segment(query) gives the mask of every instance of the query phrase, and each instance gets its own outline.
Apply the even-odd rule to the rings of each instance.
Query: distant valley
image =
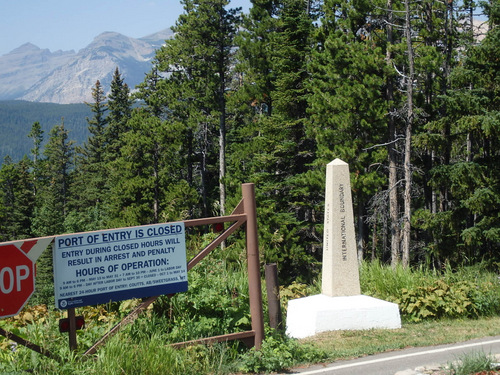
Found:
[[[156,51],[165,41],[174,35],[169,28],[157,33],[137,39],[113,32],[106,32],[99,35],[86,47],[77,52],[73,51],[60,51],[52,52],[29,43],[23,45],[0,57],[0,135],[0,165],[7,154],[16,161],[29,154],[33,145],[27,136],[34,122],[39,121],[42,126],[46,142],[49,136],[50,129],[64,119],[65,126],[69,131],[69,137],[81,145],[88,137],[87,123],[86,118],[92,116],[90,109],[84,102],[92,102],[91,91],[98,79],[108,94],[114,70],[118,67],[125,83],[132,89],[144,79],[146,73],[151,70],[151,61]]]
[[[3,163],[4,159],[8,154],[14,161],[19,161],[25,155],[30,156],[30,151],[33,147],[33,141],[27,137],[30,131],[33,123],[39,121],[44,132],[44,145],[49,137],[50,130],[55,126],[64,122],[64,126],[69,132],[69,139],[74,140],[78,146],[87,140],[89,134],[86,118],[93,116],[90,108],[85,104],[66,104],[40,103],[21,101],[0,101],[0,164]]]

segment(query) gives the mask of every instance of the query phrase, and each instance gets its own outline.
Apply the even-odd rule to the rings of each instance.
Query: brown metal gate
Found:
[[[229,222],[229,227],[222,232],[207,246],[203,249],[186,264],[189,271],[240,227],[245,225],[249,294],[251,321],[251,330],[172,344],[175,348],[188,345],[238,340],[242,340],[248,345],[260,350],[264,335],[264,330],[259,256],[258,243],[255,192],[255,186],[251,183],[242,184],[242,198],[240,202],[231,214],[227,216],[223,216],[188,220],[183,221],[186,227],[191,227]],[[127,324],[131,323],[155,301],[159,296],[147,298],[83,354],[84,357],[94,354],[100,346]],[[0,334],[41,354],[60,361],[62,360],[49,351],[21,338],[10,332],[0,329]],[[75,309],[70,307],[68,314],[70,325],[69,341],[71,349],[76,349],[76,329],[74,321]]]

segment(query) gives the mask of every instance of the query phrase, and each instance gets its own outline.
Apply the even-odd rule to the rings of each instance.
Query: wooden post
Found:
[[[249,290],[250,310],[252,322],[252,328],[255,332],[255,346],[257,350],[260,350],[262,342],[264,338],[264,332],[261,285],[260,274],[260,263],[258,245],[257,223],[256,214],[255,187],[253,183],[246,183],[242,185],[242,194],[244,205],[244,211],[247,216],[246,230],[247,261],[249,284]]]
[[[77,346],[76,325],[76,319],[75,308],[68,308],[67,313],[69,321],[69,346],[71,351],[75,351],[77,350]]]
[[[282,330],[283,326],[282,321],[282,315],[280,303],[279,288],[278,276],[277,267],[276,263],[265,264],[265,270],[266,288],[268,301],[269,315],[269,324],[271,328],[278,330]]]

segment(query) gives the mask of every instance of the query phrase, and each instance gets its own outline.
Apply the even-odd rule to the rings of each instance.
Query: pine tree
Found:
[[[412,18],[409,0],[405,0],[405,22],[404,31],[406,42],[407,66],[407,73],[405,77],[406,98],[405,129],[405,136],[404,159],[403,165],[404,171],[404,179],[405,185],[403,197],[404,215],[403,213],[402,245],[402,261],[403,267],[408,267],[410,262],[411,228],[412,200],[411,192],[413,180],[412,179],[413,174],[412,157],[412,134],[415,121],[415,112],[413,90],[415,75],[414,61],[413,32],[411,20]]]
[[[169,111],[168,115],[174,121],[178,121],[184,124],[184,132],[188,182],[199,188],[202,198],[204,215],[207,215],[212,206],[214,182],[218,182],[219,198],[217,211],[224,212],[225,200],[225,153],[227,114],[226,96],[229,85],[235,35],[238,23],[238,10],[227,10],[228,0],[205,0],[201,1],[183,0],[184,11],[173,28],[176,36],[157,52],[155,69],[168,75],[160,85],[161,94]],[[194,182],[194,171],[199,171],[199,180]],[[213,142],[217,136],[218,142]]]
[[[178,154],[181,149],[181,130],[178,126],[167,121],[163,121],[143,109],[135,109],[128,123],[130,130],[123,135],[123,146],[120,154],[115,161],[115,165],[122,175],[114,189],[121,194],[113,194],[110,201],[113,226],[127,226],[157,223],[163,221],[185,219],[191,207],[198,203],[196,192],[188,186],[182,174],[181,159]]]
[[[76,148],[77,156],[75,162],[75,168],[71,190],[71,212],[66,221],[66,227],[73,232],[78,232],[98,229],[106,226],[105,221],[110,187],[108,182],[109,178],[106,156],[107,149],[106,130],[107,123],[106,116],[107,107],[103,88],[98,80],[92,90],[93,103],[87,103],[94,114],[92,118],[87,118],[88,128],[90,135],[82,147]]]
[[[388,166],[387,170],[388,182],[388,191],[387,198],[382,200],[382,207],[379,207],[377,195],[372,198],[375,213],[389,211],[388,219],[383,215],[374,215],[373,221],[376,222],[380,216],[382,217],[383,235],[383,253],[387,246],[385,232],[390,232],[390,251],[391,267],[395,269],[400,259],[400,234],[401,234],[399,222],[399,198],[398,191],[399,187],[398,170],[398,144],[397,126],[395,104],[395,95],[396,79],[394,74],[387,73],[386,78],[385,99],[387,103],[388,110],[387,123],[387,144]],[[395,43],[393,4],[393,0],[387,0],[386,5],[386,39],[385,56],[388,71],[392,71],[394,55],[393,52],[393,47]],[[372,249],[373,258],[376,251],[376,247],[372,243]],[[374,244],[378,236],[374,232]],[[389,227],[388,231],[385,227]]]
[[[41,145],[43,141],[43,131],[39,122],[37,121],[32,124],[31,130],[28,136],[33,142],[33,148],[31,149],[31,153],[33,157],[32,164],[33,172],[32,170],[33,180],[33,195],[36,195],[37,191],[38,182],[40,175],[40,167],[41,149]]]
[[[119,160],[123,153],[123,149],[125,144],[125,135],[130,129],[129,122],[132,115],[132,108],[133,98],[130,94],[129,88],[118,69],[116,67],[110,87],[110,93],[108,96],[108,100],[105,105],[107,110],[105,119],[103,139],[94,137],[96,142],[104,146],[103,163],[96,165],[92,168],[99,168],[96,175],[99,179],[95,181],[103,184],[102,190],[107,201],[103,204],[99,203],[99,209],[93,213],[93,217],[100,221],[108,221],[107,226],[116,226],[111,224],[117,220],[119,215],[118,212],[125,207],[116,208],[110,206],[115,202],[120,199],[121,194],[120,187],[125,177],[126,171],[120,169]],[[132,158],[138,157],[135,155],[127,155]],[[111,217],[107,218],[109,208]],[[99,180],[102,176],[103,180]]]
[[[418,139],[420,147],[426,146],[435,149],[438,154],[449,148],[449,162],[436,165],[429,171],[430,178],[429,184],[434,190],[447,192],[436,197],[439,210],[422,209],[418,211],[416,223],[431,239],[427,245],[428,254],[439,261],[446,259],[453,262],[462,263],[464,259],[477,260],[482,258],[495,259],[498,253],[499,225],[498,207],[499,185],[499,126],[498,97],[499,87],[498,72],[500,67],[496,58],[499,52],[500,34],[497,27],[489,31],[479,45],[469,45],[460,63],[452,71],[449,78],[449,89],[444,97],[445,113],[440,119],[430,122],[426,128],[428,133]],[[489,21],[499,23],[493,12]],[[443,128],[449,128],[449,134],[443,133]]]
[[[243,30],[238,33],[236,41],[238,47],[237,54],[237,65],[235,69],[240,78],[238,89],[234,96],[235,103],[245,103],[245,105],[236,107],[244,116],[252,116],[256,114],[264,114],[271,115],[273,108],[271,92],[275,89],[274,83],[275,75],[272,68],[273,46],[271,41],[277,30],[277,15],[281,1],[275,0],[253,0],[248,16],[244,14],[242,24]]]
[[[131,116],[132,104],[132,100],[130,96],[130,90],[120,73],[118,67],[117,67],[114,72],[108,97],[107,107],[108,111],[105,121],[107,124],[105,135],[105,141],[107,148],[107,156],[108,160],[113,160],[118,153],[121,146],[121,137],[128,129],[127,122]],[[99,97],[100,101],[104,99],[103,97]],[[93,90],[98,90],[97,85]],[[97,106],[92,109],[97,111]],[[102,93],[95,94],[101,96]],[[104,107],[101,103],[99,107]],[[102,116],[103,112],[99,115]]]
[[[158,118],[164,120],[168,117],[168,108],[165,107],[165,101],[162,97],[160,86],[162,81],[158,71],[158,62],[153,60],[153,68],[146,76],[145,80],[137,86],[137,92],[135,92],[134,97],[140,100],[144,103],[143,107],[153,116]]]
[[[35,236],[42,236],[60,234],[65,232],[64,223],[65,218],[69,211],[68,200],[69,202],[69,189],[71,182],[71,172],[73,168],[74,146],[74,141],[69,140],[69,135],[64,126],[64,121],[62,120],[60,125],[54,126],[50,132],[48,142],[44,149],[43,174],[42,173],[43,183],[40,193],[36,195],[36,207],[32,225]]]
[[[106,181],[107,179],[106,161],[105,156],[107,143],[106,142],[106,132],[107,120],[105,114],[107,110],[105,99],[104,90],[98,80],[92,90],[92,96],[94,100],[93,104],[88,104],[94,114],[91,119],[87,119],[90,136],[81,151],[80,165],[78,169],[84,180],[82,183],[84,191],[80,198],[88,200],[90,205],[94,205],[104,201],[107,191]]]
[[[104,161],[105,137],[105,133],[107,122],[106,116],[107,106],[105,102],[106,98],[103,87],[98,79],[92,91],[93,103],[86,103],[91,109],[94,115],[91,119],[87,118],[88,128],[91,135],[84,147],[84,152],[89,163],[101,163]]]
[[[241,79],[239,90],[233,97],[236,116],[231,146],[231,170],[233,190],[242,182],[255,182],[258,188],[257,195],[262,240],[268,244],[264,253],[265,262],[278,262],[282,279],[289,280],[294,275],[305,277],[316,271],[312,242],[317,242],[314,226],[314,205],[306,201],[311,198],[306,175],[308,164],[314,159],[314,142],[305,137],[305,124],[307,120],[307,97],[309,90],[305,83],[309,80],[307,65],[311,48],[312,20],[309,16],[305,1],[254,1],[250,14],[244,21],[248,27],[239,38],[239,62],[238,69]]]
[[[74,165],[74,141],[69,139],[69,134],[64,125],[64,118],[60,124],[54,126],[49,133],[49,139],[39,160],[40,168],[37,193],[35,199],[30,229],[34,237],[51,236],[71,231],[72,227],[66,227],[66,221],[71,213],[71,194],[70,187],[72,183],[72,176]],[[37,280],[34,301],[47,304],[53,303],[53,267],[51,251],[45,251],[37,261]]]
[[[31,237],[30,224],[34,206],[33,183],[30,173],[30,162],[26,157],[17,163],[13,163],[8,155],[4,160],[0,172],[0,241],[7,241]]]
[[[335,158],[340,158],[350,165],[354,204],[357,209],[358,236],[358,250],[360,259],[369,236],[364,231],[364,220],[369,200],[386,182],[384,175],[378,167],[384,162],[386,155],[384,148],[377,146],[386,143],[385,133],[386,117],[388,110],[384,91],[387,73],[384,50],[378,45],[377,29],[370,29],[370,16],[371,6],[366,2],[353,3],[333,0],[325,2],[325,16],[321,21],[322,25],[318,32],[320,43],[311,63],[312,72],[310,104],[311,123],[308,129],[308,135],[315,138],[317,143],[317,158],[315,163],[319,173],[324,175],[324,166]]]

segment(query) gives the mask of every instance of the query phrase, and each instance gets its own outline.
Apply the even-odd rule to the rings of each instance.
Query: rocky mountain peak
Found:
[[[13,50],[8,54],[12,54],[27,53],[34,52],[42,50],[37,46],[29,42],[28,42]]]
[[[139,39],[128,37],[122,34],[114,32],[104,32],[95,37],[90,44],[76,53],[72,51],[61,51],[51,52],[47,49],[42,49],[31,43],[27,43],[0,57],[0,100],[14,100],[18,99],[39,102],[48,102],[64,104],[91,101],[91,89],[99,79],[104,88],[109,88],[114,70],[118,67],[126,83],[132,88],[142,81],[145,75],[151,68],[151,60],[154,56],[155,50],[174,34],[168,29]]]

